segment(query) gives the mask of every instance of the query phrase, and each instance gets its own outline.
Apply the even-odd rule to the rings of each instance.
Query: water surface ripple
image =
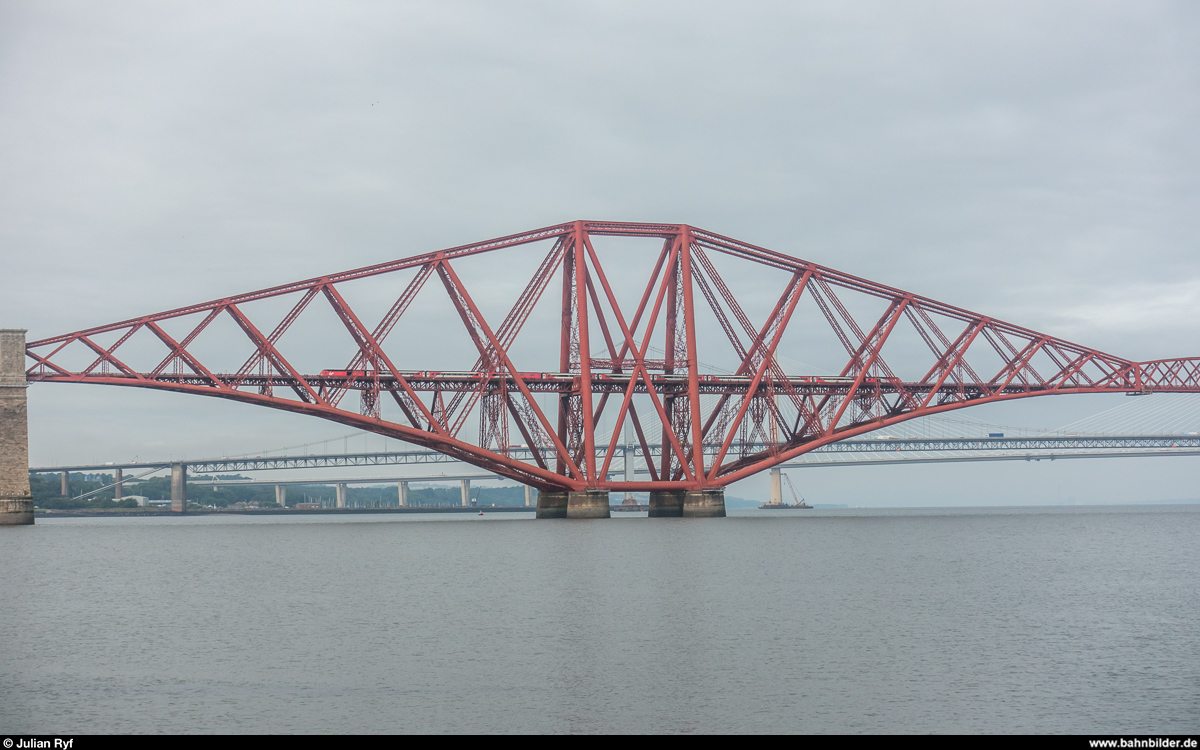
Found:
[[[747,512],[727,518],[532,522],[525,513],[479,516],[231,517],[38,520],[36,527],[0,528],[0,731],[5,733],[390,732],[1194,732],[1200,724],[1200,555],[1200,506],[874,511]]]

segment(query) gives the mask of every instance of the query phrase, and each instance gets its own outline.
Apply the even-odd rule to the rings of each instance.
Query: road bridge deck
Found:
[[[841,441],[822,446],[805,455],[813,457],[805,461],[794,460],[790,465],[828,464],[824,457],[833,454],[987,451],[1102,451],[1095,456],[1113,455],[1120,451],[1140,451],[1139,455],[1160,455],[1165,452],[1183,455],[1200,449],[1200,434],[1177,435],[1078,435],[1018,437],[920,438],[889,437]],[[182,460],[192,474],[250,471],[444,463],[458,463],[458,458],[434,451],[418,450],[285,456],[230,457]],[[103,472],[118,469],[166,469],[178,461],[112,463],[33,467],[29,470],[36,473],[67,472]],[[516,458],[527,458],[531,452],[524,446],[514,446],[508,451]],[[650,455],[661,456],[662,445],[650,445]],[[607,449],[599,449],[598,458],[606,457]]]

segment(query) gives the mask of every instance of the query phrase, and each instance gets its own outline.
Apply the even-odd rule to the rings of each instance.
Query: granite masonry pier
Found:
[[[536,518],[540,519],[549,518],[567,518],[567,512],[568,492],[561,492],[539,491],[537,497]]]
[[[725,517],[726,513],[724,498],[724,489],[711,489],[707,490],[690,490],[685,493],[682,509],[682,516],[686,518]]]
[[[649,517],[689,517],[694,518],[726,516],[723,489],[687,491],[679,490],[654,491],[650,492]],[[536,518],[610,518],[609,493],[603,489],[573,492],[538,492]]]
[[[25,329],[0,329],[0,525],[28,525],[34,523],[33,503],[30,491],[28,453],[28,426],[25,369]]]
[[[584,490],[584,491],[567,492],[567,499],[566,518],[610,518],[610,499],[608,490]]]
[[[651,491],[649,501],[649,517],[725,517],[724,489],[711,489],[709,490],[667,490]]]
[[[586,490],[569,492],[538,492],[536,518],[610,518],[609,494],[607,490]]]

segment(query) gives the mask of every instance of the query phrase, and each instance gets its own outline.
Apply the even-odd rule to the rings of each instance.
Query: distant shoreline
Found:
[[[100,518],[214,516],[269,516],[395,514],[459,514],[536,512],[536,508],[527,506],[435,506],[429,507],[342,508],[306,509],[249,509],[241,510],[205,508],[188,510],[184,515],[167,509],[148,509],[144,508],[103,510],[73,509],[65,510],[35,509],[35,518],[65,518],[96,517]],[[1109,503],[984,506],[853,506],[842,504],[813,504],[813,510],[921,510],[1046,508],[1110,508],[1126,506],[1172,506],[1200,504],[1200,498]],[[630,506],[611,505],[612,512],[633,510]],[[754,510],[759,506],[731,506],[729,510]],[[645,512],[648,506],[640,504],[636,510]]]
[[[74,509],[65,510],[35,509],[35,518],[98,517],[169,517],[192,516],[229,515],[235,516],[252,515],[287,516],[296,515],[382,514],[437,513],[522,512],[535,512],[536,508],[523,506],[445,506],[439,507],[294,509],[248,509],[244,510],[222,509],[191,509],[182,514],[170,510],[126,509],[98,510]]]

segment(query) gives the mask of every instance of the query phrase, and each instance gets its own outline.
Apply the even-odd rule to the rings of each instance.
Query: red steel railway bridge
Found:
[[[1000,401],[1058,394],[1200,392],[1200,358],[1133,361],[687,225],[575,221],[31,341],[26,348],[26,382],[106,384],[211,396],[318,417],[428,448],[538,489],[538,517],[607,517],[610,491],[649,491],[652,516],[724,516],[724,486],[829,444],[923,415]],[[609,463],[630,444],[650,470],[645,479],[615,478]],[[819,356],[834,366],[819,374],[796,362]],[[371,294],[350,291],[371,280],[384,283]],[[315,333],[299,334],[305,321],[314,321]]]

